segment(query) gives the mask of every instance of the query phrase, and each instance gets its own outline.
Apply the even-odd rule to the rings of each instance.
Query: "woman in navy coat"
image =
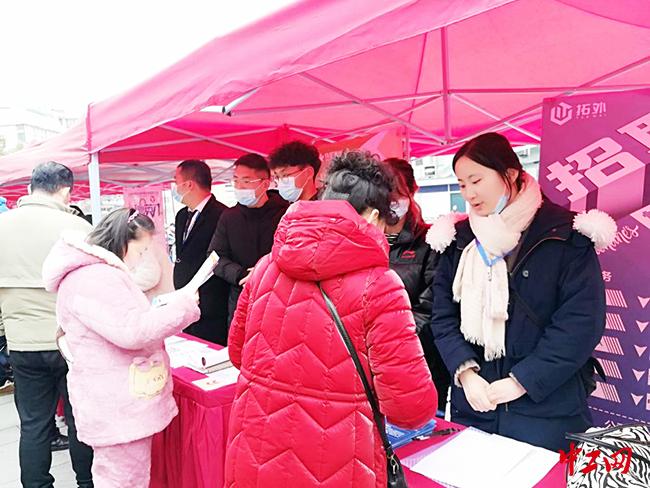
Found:
[[[604,286],[595,247],[606,247],[616,234],[616,225],[610,217],[598,211],[577,215],[548,201],[541,193],[538,183],[524,171],[508,141],[501,135],[489,132],[467,142],[455,155],[453,163],[463,197],[467,201],[469,218],[454,225],[451,219],[440,218],[429,232],[428,243],[442,254],[434,277],[432,329],[436,344],[452,377],[451,415],[453,421],[557,451],[569,447],[564,433],[585,431],[592,423],[587,405],[588,384],[593,374],[591,356],[603,333],[605,322],[605,301]]]

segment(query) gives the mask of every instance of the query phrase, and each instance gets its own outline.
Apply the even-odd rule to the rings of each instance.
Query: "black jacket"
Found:
[[[188,216],[188,211],[186,207],[182,209],[177,213],[175,221],[176,236],[176,262],[174,268],[174,285],[177,290],[187,284],[198,270],[205,260],[210,242],[222,213],[227,208],[212,195],[203,210],[199,215],[184,244],[183,235]],[[228,284],[220,278],[212,277],[199,289],[201,317],[198,321],[188,327],[186,332],[201,338],[224,345],[227,343],[227,316]]]
[[[269,200],[262,208],[250,208],[239,204],[224,211],[219,221],[209,246],[209,251],[214,251],[221,257],[214,274],[226,281],[230,286],[228,309],[229,313],[228,318],[229,323],[236,308],[238,299],[242,289],[239,285],[240,280],[248,274],[248,269],[254,267],[258,260],[271,251],[275,231],[280,220],[286,211],[289,205],[275,190],[267,192]]]
[[[456,240],[441,255],[433,285],[434,299],[432,328],[438,348],[452,375],[465,361],[474,359],[481,368],[479,374],[490,383],[513,375],[528,393],[511,403],[500,405],[496,412],[476,413],[469,405],[461,388],[452,387],[452,420],[556,450],[565,445],[562,433],[588,427],[590,422],[585,385],[583,379],[583,369],[601,338],[605,324],[605,294],[600,265],[592,241],[572,228],[574,213],[545,200],[525,234],[522,245],[509,272],[510,297],[505,342],[505,357],[485,362],[483,348],[466,341],[460,330],[460,306],[452,299],[452,284],[463,249],[475,238],[467,220],[456,225]],[[524,420],[504,422],[503,415],[509,412]]]
[[[435,345],[433,336],[430,326],[433,300],[432,287],[435,268],[439,258],[439,254],[434,252],[425,241],[425,235],[414,236],[411,223],[407,220],[406,224],[395,242],[390,249],[390,266],[399,276],[404,284],[410,300],[418,334],[421,341],[425,357],[438,392],[439,404],[439,409],[444,410],[447,398],[447,393],[450,383],[450,376]]]

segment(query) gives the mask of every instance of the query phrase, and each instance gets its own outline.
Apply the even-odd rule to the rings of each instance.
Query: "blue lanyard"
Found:
[[[504,258],[502,257],[497,257],[491,260],[488,256],[487,253],[478,239],[475,239],[476,245],[480,255],[483,261],[488,268],[490,268],[500,260]]]

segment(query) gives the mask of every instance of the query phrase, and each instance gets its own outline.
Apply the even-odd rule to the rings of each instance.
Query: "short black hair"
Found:
[[[128,248],[128,243],[139,238],[144,232],[153,235],[155,231],[155,226],[152,220],[147,216],[138,212],[134,209],[126,208],[121,208],[110,213],[100,221],[100,223],[91,231],[86,240],[89,244],[99,246],[111,252],[123,260]]]
[[[42,191],[49,194],[53,194],[64,188],[72,188],[74,183],[74,179],[72,171],[66,166],[53,161],[38,164],[33,170],[30,183],[32,191]]]
[[[177,166],[186,180],[193,181],[200,187],[209,191],[211,190],[212,184],[212,176],[210,168],[204,160],[194,160],[192,159],[183,161]]]
[[[262,156],[258,154],[254,153],[249,153],[238,158],[234,163],[235,167],[239,166],[243,166],[257,171],[263,171],[270,178],[270,171],[268,163],[266,159]]]
[[[389,225],[394,225],[399,220],[391,208],[394,189],[394,176],[390,168],[369,152],[350,151],[334,157],[327,174],[325,187],[321,199],[326,200],[347,200],[360,215],[369,208],[377,209],[381,218]]]
[[[294,166],[304,167],[311,166],[314,170],[314,176],[319,172],[321,164],[320,157],[318,150],[314,145],[295,140],[284,144],[275,149],[269,156],[269,165],[272,170],[279,167]]]

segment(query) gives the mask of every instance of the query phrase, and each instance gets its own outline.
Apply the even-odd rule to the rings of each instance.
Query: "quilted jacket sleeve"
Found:
[[[512,368],[512,373],[525,389],[533,401],[540,402],[577,372],[588,360],[602,336],[605,326],[605,293],[599,261],[592,245],[586,245],[582,247],[572,247],[565,257],[564,273],[558,287],[558,299],[560,305],[551,318],[551,322],[547,327],[533,352]]]
[[[112,270],[91,276],[89,270],[78,274],[76,278],[84,286],[75,286],[69,309],[84,325],[108,341],[124,349],[135,350],[143,348],[175,334],[199,318],[200,314],[198,306],[192,297],[184,293],[174,293],[174,297],[168,304],[161,307],[149,307],[143,310],[142,302],[135,297],[125,281],[127,277],[122,271]]]
[[[366,338],[370,366],[373,376],[374,387],[380,404],[380,409],[390,422],[405,428],[417,428],[435,416],[437,405],[437,393],[425,360],[419,339],[416,335],[414,321],[410,308],[408,296],[398,276],[392,271],[387,271],[369,286],[366,297],[367,322],[369,326]]]
[[[238,300],[237,306],[230,326],[228,338],[228,349],[231,362],[237,369],[241,368],[242,353],[245,337],[245,326],[247,318],[250,296],[250,292],[253,280],[251,279],[246,283]]]

